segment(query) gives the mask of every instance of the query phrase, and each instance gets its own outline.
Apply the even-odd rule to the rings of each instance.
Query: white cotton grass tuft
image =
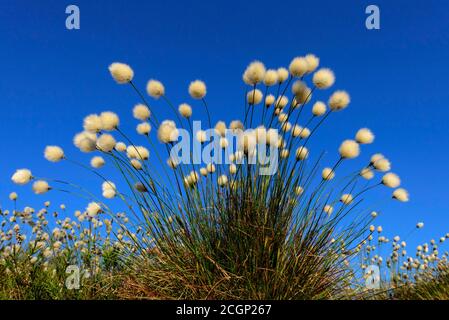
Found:
[[[323,211],[329,215],[331,215],[333,212],[334,208],[330,205],[325,205],[323,209]]]
[[[391,164],[389,160],[385,158],[382,158],[377,160],[372,163],[373,167],[378,171],[382,172],[386,172],[390,170],[391,170]]]
[[[325,114],[327,110],[326,104],[325,103],[321,101],[316,101],[318,102],[315,102],[312,108],[312,114],[315,116],[321,116]]]
[[[424,227],[424,223],[423,222],[419,222],[416,224],[416,228],[420,229]]]
[[[343,204],[348,205],[352,203],[353,201],[353,196],[350,194],[343,194],[340,199],[340,200]]]
[[[24,185],[28,183],[29,181],[33,179],[33,177],[31,171],[28,169],[19,169],[12,175],[11,179],[14,183],[20,185]]]
[[[185,103],[183,103],[179,105],[178,111],[181,116],[185,118],[190,118],[192,114],[192,110],[191,106]]]
[[[289,66],[289,71],[292,76],[297,77],[301,77],[307,73],[309,68],[308,62],[307,61],[305,57],[295,57],[291,62]]]
[[[113,136],[109,134],[102,134],[97,140],[96,144],[98,149],[104,152],[110,152],[114,149],[116,142]]]
[[[130,162],[134,169],[139,170],[143,169],[142,168],[142,164],[139,160],[135,159],[131,159]]]
[[[90,202],[87,207],[86,210],[87,213],[89,217],[93,218],[97,216],[102,210],[101,205],[96,202]]]
[[[309,152],[307,148],[303,146],[301,146],[297,148],[296,153],[296,158],[299,162],[299,160],[304,160],[308,158]]]
[[[116,186],[113,182],[109,181],[104,181],[102,184],[102,194],[104,198],[111,199],[115,197],[117,193]]]
[[[268,107],[272,105],[275,101],[275,99],[274,95],[270,94],[265,97],[265,106]]]
[[[359,145],[356,141],[352,140],[346,140],[344,141],[343,141],[339,148],[339,151],[341,158],[345,159],[349,159],[356,158],[360,153],[360,149]]]
[[[304,190],[304,188],[300,186],[296,186],[298,187],[295,187],[295,193],[297,196],[301,196],[303,194]]]
[[[243,123],[239,120],[234,120],[230,122],[229,129],[233,132],[237,132],[237,131],[245,129]]]
[[[228,182],[228,177],[226,175],[222,175],[220,176],[219,176],[217,180],[218,184],[220,187],[224,187]]]
[[[275,106],[277,108],[278,108],[282,109],[286,107],[288,103],[289,102],[288,97],[284,96],[280,96],[276,99]]]
[[[128,83],[133,80],[134,73],[132,69],[129,65],[123,63],[115,62],[116,63],[112,63],[109,67],[109,70],[111,75],[117,83],[122,84]]]
[[[335,177],[335,173],[332,169],[327,167],[328,168],[324,168],[322,172],[322,179],[325,180],[331,180]]]
[[[316,55],[312,54],[308,54],[304,57],[306,61],[308,66],[307,71],[309,73],[311,73],[315,71],[319,65],[320,61],[318,57]]]
[[[83,119],[83,126],[84,130],[89,132],[96,133],[101,131],[102,129],[102,121],[99,115],[95,114],[90,114]]]
[[[345,91],[339,90],[340,91],[335,91],[330,97],[328,103],[329,106],[332,111],[338,111],[346,108],[350,102],[350,98],[349,94]]]
[[[332,70],[331,70],[327,68],[323,68],[314,73],[313,78],[313,84],[319,89],[326,89],[332,86],[335,82],[335,76]]]
[[[386,174],[385,174],[382,179],[382,184],[388,187],[393,188],[397,188],[400,184],[401,182],[399,176],[391,172]]]
[[[229,166],[229,170],[230,174],[234,175],[235,174],[237,173],[237,166],[235,164],[231,163]]]
[[[375,137],[371,130],[367,128],[362,128],[356,133],[355,140],[360,144],[369,144],[373,143]]]
[[[160,98],[161,96],[165,95],[165,88],[163,84],[159,81],[158,80],[150,79],[147,84],[147,87],[146,87],[148,95],[156,99]]]
[[[143,122],[139,124],[138,124],[136,128],[137,133],[141,135],[148,135],[150,133],[151,129],[151,125],[147,122]]]
[[[374,173],[372,169],[368,167],[364,168],[360,171],[360,176],[367,180],[371,180],[374,176]]]
[[[113,112],[109,111],[105,111],[107,112],[103,112],[100,114],[101,126],[102,130],[110,131],[114,130],[118,127],[119,123],[119,118],[117,114]]]
[[[258,89],[256,89],[249,91],[247,94],[247,100],[250,105],[254,105],[258,104],[262,101],[263,97],[263,96],[262,92]]]
[[[200,80],[194,80],[196,81],[191,82],[189,86],[188,91],[191,97],[195,99],[203,99],[207,92],[206,86],[204,82]]]
[[[12,201],[16,201],[18,198],[18,194],[15,192],[11,192],[9,195],[9,199]]]
[[[202,130],[198,130],[196,133],[196,140],[201,143],[205,143],[207,140],[207,136],[206,131]]]
[[[32,188],[34,193],[37,194],[43,194],[47,192],[51,189],[47,181],[42,180],[38,180],[34,182]]]
[[[128,158],[133,159],[143,160],[147,160],[149,157],[149,151],[146,147],[142,146],[136,146],[132,145],[127,147],[127,154]]]
[[[307,87],[307,85],[303,82],[299,80],[298,80],[293,83],[292,87],[292,91],[295,96],[295,100],[297,105],[294,107],[296,107],[300,104],[304,104],[310,101],[312,96],[311,91],[311,89]]]
[[[44,157],[49,161],[54,162],[58,162],[63,159],[64,159],[64,152],[62,148],[58,146],[47,146],[44,151]]]
[[[117,142],[115,146],[115,150],[119,152],[123,152],[126,151],[127,146],[126,145],[124,142]]]
[[[177,141],[179,134],[179,132],[174,122],[170,120],[164,120],[161,124],[158,129],[158,137],[159,141],[166,144],[172,142]]]
[[[176,169],[180,163],[179,159],[175,157],[171,157],[167,159],[167,165],[172,169]]]
[[[266,69],[263,63],[259,61],[252,61],[248,66],[245,71],[243,75],[243,79],[246,84],[251,85],[255,85],[263,81],[265,76],[266,70]]]
[[[146,105],[140,104],[138,104],[134,106],[133,111],[133,117],[139,120],[144,121],[148,120],[150,118],[151,114],[150,110],[149,109]]]
[[[100,156],[95,156],[91,159],[90,163],[93,168],[100,168],[104,166],[105,162],[104,158]]]
[[[95,151],[96,149],[96,142],[97,138],[96,134],[88,131],[84,131],[75,135],[73,141],[75,146],[81,151],[86,153]]]
[[[284,82],[288,79],[289,75],[289,73],[287,69],[283,67],[281,67],[277,69],[278,78],[278,82],[279,84]]]
[[[397,200],[401,202],[408,202],[409,200],[409,195],[407,191],[403,188],[399,188],[395,190],[394,191],[392,197]]]
[[[278,74],[276,70],[270,69],[266,71],[263,82],[267,86],[271,86],[275,85],[278,81]]]

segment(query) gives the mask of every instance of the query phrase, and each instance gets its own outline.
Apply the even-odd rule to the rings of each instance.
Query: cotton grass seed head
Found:
[[[14,183],[20,185],[24,185],[28,183],[33,177],[31,171],[27,169],[19,169],[12,175],[11,179]]]
[[[324,102],[320,101],[316,101],[318,102],[315,102],[312,108],[312,114],[315,116],[321,116],[325,114],[327,110],[327,108]]]
[[[190,96],[195,99],[202,99],[206,95],[207,89],[206,91],[206,86],[204,82],[200,80],[196,80],[192,82],[191,82],[188,89]]]
[[[222,175],[220,176],[219,176],[217,180],[218,184],[220,187],[224,187],[228,182],[228,177],[226,175]]]
[[[133,117],[139,120],[144,121],[148,120],[150,117],[151,113],[149,109],[146,105],[140,104],[138,104],[134,106],[133,111]]]
[[[300,186],[296,186],[298,187],[295,187],[295,194],[298,196],[302,195],[304,191],[304,188]]]
[[[325,205],[325,208],[324,206],[323,211],[329,215],[331,215],[334,209],[331,205]]]
[[[86,116],[83,121],[83,126],[84,130],[89,132],[96,133],[102,130],[102,121],[99,115],[95,114],[91,114],[87,116]]]
[[[50,186],[49,185],[46,181],[43,180],[39,180],[34,182],[32,188],[34,193],[37,194],[43,194],[49,191],[50,190]]]
[[[275,101],[275,99],[274,95],[270,94],[266,96],[265,99],[265,106],[268,107],[272,105]]]
[[[117,142],[115,146],[115,150],[119,152],[125,152],[127,147],[125,143],[121,142]]]
[[[278,79],[278,83],[282,83],[286,81],[288,79],[289,75],[288,69],[281,67],[277,69]]]
[[[16,201],[18,198],[18,194],[15,192],[11,192],[9,195],[9,199],[12,201]]]
[[[218,121],[215,126],[215,133],[216,133],[222,137],[224,137],[226,134],[226,130],[227,130],[225,122],[221,121]]]
[[[419,229],[423,228],[424,227],[424,223],[423,222],[419,222],[416,224],[416,228]]]
[[[330,168],[324,168],[322,172],[322,176],[323,180],[332,180],[335,176],[335,172]]]
[[[295,57],[291,62],[289,66],[289,71],[292,76],[296,77],[300,77],[304,75],[308,72],[309,68],[308,62],[307,62],[306,58],[302,57]]]
[[[174,122],[170,120],[166,120],[161,123],[161,124],[158,129],[158,137],[159,141],[166,144],[172,142],[177,141],[179,134],[179,132]]]
[[[352,140],[346,140],[340,145],[339,152],[341,157],[345,159],[349,159],[356,158],[360,153],[360,149],[359,145],[356,141]]]
[[[182,104],[180,104],[178,108],[178,111],[182,117],[186,118],[190,118],[192,114],[192,109],[189,104],[184,103]]]
[[[146,90],[147,90],[148,95],[156,99],[157,99],[164,95],[165,93],[165,88],[163,84],[159,81],[158,80],[150,79],[147,84]]]
[[[243,79],[246,84],[251,85],[255,85],[263,81],[265,76],[266,71],[265,67],[263,63],[259,61],[252,61],[248,66],[245,71],[243,75]]]
[[[348,205],[352,203],[353,201],[353,196],[350,194],[343,194],[340,199],[340,200],[343,204]]]
[[[349,94],[345,91],[335,91],[330,97],[328,102],[329,106],[332,111],[338,111],[342,110],[346,108],[350,102],[350,98]]]
[[[119,118],[117,114],[113,112],[109,111],[105,111],[107,112],[103,112],[100,114],[100,118],[103,130],[110,131],[114,130],[118,127],[119,123]]]
[[[390,170],[391,170],[391,164],[389,160],[385,158],[383,158],[378,160],[373,163],[373,167],[378,171],[382,172],[386,172]]]
[[[101,205],[95,202],[90,202],[87,207],[86,210],[88,216],[92,218],[95,217],[102,211],[101,206]]]
[[[374,135],[370,129],[366,128],[362,128],[356,133],[355,140],[360,144],[371,144],[374,140]]]
[[[115,197],[117,192],[116,190],[116,186],[113,182],[109,181],[104,181],[102,184],[102,193],[103,197],[108,198],[106,199],[111,199]]]
[[[305,59],[308,65],[307,72],[310,73],[316,70],[316,69],[319,65],[319,63],[320,61],[318,57],[313,54],[307,54],[305,57]]]
[[[132,81],[134,74],[134,73],[130,66],[126,64],[122,63],[114,62],[116,63],[112,63],[109,67],[109,70],[111,75],[117,83],[122,84],[128,83],[128,82]]]
[[[114,149],[116,142],[113,136],[109,134],[103,134],[98,138],[97,143],[97,148],[102,151],[105,152],[110,152]]]
[[[263,81],[266,86],[271,86],[275,85],[278,81],[278,74],[276,70],[270,69],[268,70],[267,70],[264,77],[264,81]]]
[[[277,98],[275,103],[275,107],[278,108],[282,109],[286,107],[289,101],[287,96],[281,96]]]
[[[258,104],[262,101],[263,97],[263,96],[262,92],[258,89],[256,89],[249,91],[247,94],[247,100],[250,105],[256,105]]]
[[[90,163],[93,168],[100,168],[104,166],[105,162],[104,158],[100,156],[95,156],[91,159]]]
[[[53,162],[57,162],[63,159],[64,157],[64,153],[63,149],[58,146],[47,146],[44,151],[44,155],[47,160]]]
[[[84,152],[86,153],[91,152],[96,150],[96,142],[97,138],[96,134],[88,131],[84,131],[75,135],[73,141],[75,146],[80,149],[80,151]]]
[[[301,146],[297,148],[296,153],[296,159],[299,160],[304,160],[308,158],[309,152],[307,148],[303,146]]]
[[[151,129],[151,125],[147,122],[143,122],[143,123],[138,124],[136,128],[137,133],[143,135],[148,135],[150,133]]]
[[[335,76],[331,69],[325,68],[323,68],[314,73],[313,78],[313,82],[315,86],[319,89],[326,89],[330,87],[334,84],[335,80]]]
[[[395,174],[390,172],[390,173],[385,174],[382,179],[382,184],[383,184],[388,187],[393,188],[397,188],[400,184],[400,177]]]
[[[371,168],[366,167],[368,168],[363,168],[360,173],[360,176],[367,180],[369,180],[373,178],[374,177],[374,173],[371,169]]]
[[[393,194],[393,198],[401,202],[408,202],[409,200],[409,196],[408,192],[405,189],[401,188],[397,188],[399,189],[394,190]]]

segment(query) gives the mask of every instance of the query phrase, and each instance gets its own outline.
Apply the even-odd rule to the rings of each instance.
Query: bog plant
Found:
[[[215,118],[208,105],[206,84],[200,80],[192,81],[188,87],[189,101],[180,101],[177,108],[161,82],[153,79],[148,81],[146,91],[151,98],[163,100],[173,113],[173,119],[159,119],[157,111],[133,81],[134,73],[130,66],[122,63],[112,63],[108,69],[115,81],[135,91],[139,100],[132,110],[132,116],[140,122],[135,126],[141,142],[137,143],[134,135],[123,131],[117,113],[106,111],[84,117],[83,130],[72,141],[81,152],[94,154],[89,164],[81,163],[58,146],[47,146],[43,154],[50,162],[64,162],[89,171],[98,177],[99,187],[85,187],[59,177],[52,179],[40,178],[27,169],[18,169],[11,178],[18,185],[31,183],[34,193],[61,192],[75,194],[86,199],[86,208],[63,220],[58,220],[58,212],[51,218],[47,206],[37,211],[28,207],[18,211],[16,192],[9,195],[16,208],[11,211],[4,210],[0,243],[0,278],[15,279],[0,290],[13,297],[24,298],[19,287],[50,284],[55,287],[35,292],[34,297],[100,297],[220,299],[329,299],[353,297],[365,292],[363,270],[372,264],[389,267],[388,285],[410,280],[409,276],[438,269],[438,264],[447,261],[439,258],[436,248],[430,255],[428,245],[418,250],[418,259],[409,258],[400,250],[406,246],[395,239],[391,256],[385,261],[376,253],[375,239],[379,245],[390,241],[381,235],[382,229],[371,224],[378,214],[367,203],[371,194],[382,188],[392,188],[391,199],[406,202],[409,197],[386,157],[378,153],[368,157],[364,166],[357,167],[351,160],[360,156],[362,147],[374,142],[374,134],[367,128],[360,129],[330,152],[334,160],[325,160],[323,151],[310,149],[310,142],[324,125],[350,105],[350,95],[341,89],[326,93],[335,83],[335,75],[329,68],[319,68],[319,60],[314,54],[293,58],[288,68],[268,69],[259,61],[250,62],[242,76],[246,87],[243,118],[229,123]],[[75,264],[90,274],[80,293],[75,294],[64,287],[65,268]],[[180,137],[187,132],[200,146],[199,151],[188,147],[188,162],[179,152]],[[277,166],[268,174],[260,174],[265,164],[260,160],[267,150]],[[104,165],[112,165],[121,176],[122,181],[112,181],[100,171]],[[209,144],[213,144],[213,156],[200,158],[201,164],[192,161],[195,152],[202,152]],[[202,115],[209,130],[195,130],[193,123],[195,114]],[[113,198],[122,199],[127,212],[117,212],[107,201]],[[350,167],[351,174],[340,173],[343,166]],[[101,188],[102,198],[91,190]],[[111,289],[105,294],[98,287]]]

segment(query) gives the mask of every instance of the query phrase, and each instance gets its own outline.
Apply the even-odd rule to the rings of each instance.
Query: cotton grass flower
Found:
[[[263,82],[267,86],[271,86],[275,85],[278,81],[278,74],[276,70],[270,69],[266,71]]]
[[[314,73],[313,78],[313,82],[315,86],[319,89],[326,89],[330,87],[334,84],[335,80],[335,76],[331,69],[323,68]]]
[[[281,67],[277,69],[278,79],[278,83],[280,84],[284,82],[288,79],[289,75],[288,69]]]
[[[215,132],[222,137],[224,137],[226,134],[226,130],[227,130],[225,122],[221,121],[218,121],[215,126]]]
[[[416,224],[416,228],[419,229],[423,228],[424,227],[424,223],[423,222],[419,222]]]
[[[96,149],[96,142],[97,138],[96,134],[88,131],[84,131],[75,135],[73,141],[75,146],[81,151],[86,153],[95,151]]]
[[[325,205],[325,208],[324,206],[323,211],[329,215],[331,215],[333,212],[334,208],[330,205]]]
[[[327,109],[326,105],[322,101],[319,101],[315,102],[312,108],[312,114],[315,116],[321,116],[325,114]]]
[[[39,180],[34,182],[32,188],[34,193],[37,194],[43,194],[47,192],[51,189],[49,185],[46,181],[42,180]]]
[[[338,111],[342,110],[346,108],[350,102],[350,98],[349,94],[345,91],[335,91],[330,97],[328,102],[329,106],[332,111]]]
[[[232,132],[236,132],[244,129],[244,127],[243,123],[239,120],[232,120],[228,128],[232,130]]]
[[[278,108],[282,109],[286,107],[289,101],[287,97],[285,96],[281,96],[276,99],[276,103],[275,104],[276,108]]]
[[[307,72],[310,73],[316,70],[316,69],[319,65],[319,63],[320,61],[318,57],[313,54],[307,54],[305,57],[307,64],[308,65]]]
[[[116,113],[109,111],[105,111],[107,112],[103,112],[100,114],[100,118],[102,126],[102,130],[110,131],[114,130],[118,127],[119,123],[119,118]]]
[[[335,172],[330,168],[324,168],[322,172],[322,176],[323,180],[332,180],[335,176]]]
[[[250,105],[254,105],[258,104],[262,101],[263,97],[263,96],[262,92],[258,89],[254,89],[247,93],[247,100]]]
[[[255,85],[263,81],[265,76],[266,71],[265,67],[263,63],[259,61],[252,61],[248,66],[245,71],[243,75],[243,79],[246,84],[251,85]]]
[[[360,153],[360,149],[359,145],[356,141],[352,140],[346,140],[340,145],[339,150],[340,156],[344,159],[349,159],[356,158]]]
[[[353,201],[353,196],[350,194],[343,194],[340,199],[340,200],[343,204],[348,205],[352,203]]]
[[[182,104],[180,104],[178,110],[180,115],[185,118],[190,118],[192,114],[192,109],[189,104],[184,103]]]
[[[393,194],[393,198],[401,202],[408,202],[409,200],[409,196],[408,192],[405,189],[401,188],[397,188],[399,189],[394,190]]]
[[[390,170],[391,170],[391,164],[389,160],[385,158],[383,158],[378,160],[377,160],[373,163],[372,164],[374,168],[378,171],[382,172],[386,172]]]
[[[109,181],[104,181],[102,184],[102,193],[103,197],[108,198],[106,199],[111,199],[115,197],[117,192],[116,190],[116,186],[113,182]]]
[[[136,128],[137,133],[143,135],[148,135],[150,133],[151,129],[151,125],[147,122],[143,122],[143,123],[138,124]]]
[[[104,158],[100,156],[95,156],[91,159],[90,163],[93,168],[100,168],[104,166],[105,162]]]
[[[18,194],[15,192],[11,192],[9,195],[9,199],[12,201],[16,201],[18,198]]]
[[[159,81],[158,80],[150,79],[147,84],[146,90],[147,90],[148,95],[156,99],[157,99],[164,95],[165,93],[165,88],[163,84]]]
[[[298,196],[302,195],[304,191],[304,188],[300,186],[296,186],[298,187],[295,187],[295,194]]]
[[[303,82],[299,80],[298,80],[293,83],[292,88],[292,92],[294,93],[296,102],[299,104],[304,104],[310,101],[312,95],[311,94],[311,89],[307,87],[307,85]]]
[[[270,94],[266,96],[265,99],[265,106],[268,107],[272,105],[275,101],[275,97],[271,94]]]
[[[134,169],[139,170],[143,169],[142,168],[142,164],[139,160],[135,159],[131,159],[130,162]]]
[[[206,86],[204,82],[200,80],[196,80],[192,82],[191,82],[188,89],[190,96],[195,99],[202,99],[206,95],[207,89],[206,91]]]
[[[87,207],[86,210],[88,216],[92,218],[97,216],[102,210],[101,205],[96,202],[90,202]]]
[[[29,181],[33,179],[33,177],[31,171],[27,169],[19,169],[12,175],[11,179],[14,183],[20,185],[24,185],[28,183]]]
[[[119,152],[123,152],[126,151],[127,146],[126,145],[125,143],[121,142],[117,142],[115,146],[115,150]]]
[[[400,184],[400,177],[395,174],[390,172],[390,173],[385,174],[382,179],[382,184],[383,184],[388,187],[393,188],[397,188]]]
[[[113,136],[109,134],[102,134],[98,139],[96,144],[98,149],[104,152],[110,152],[114,149],[116,142]]]
[[[159,141],[166,144],[172,142],[177,141],[179,134],[179,132],[174,122],[170,120],[166,120],[161,123],[161,124],[158,129],[158,137]]]
[[[229,170],[230,174],[234,175],[235,173],[236,175],[237,170],[237,166],[235,164],[231,163],[229,166]]]
[[[355,140],[360,144],[371,144],[374,140],[374,134],[367,128],[362,128],[356,133]]]
[[[299,160],[304,160],[308,158],[309,152],[307,148],[303,146],[300,146],[296,151],[296,159]]]
[[[144,121],[148,120],[150,118],[151,114],[150,110],[149,109],[146,105],[140,104],[138,104],[134,106],[133,111],[133,117],[139,120]]]
[[[196,137],[197,141],[201,143],[205,143],[207,140],[207,135],[205,131],[204,130],[200,130],[196,132]]]
[[[44,151],[44,157],[49,161],[54,162],[58,162],[64,158],[64,153],[63,149],[58,146],[47,146]]]
[[[374,172],[369,168],[363,168],[360,173],[360,176],[367,180],[369,180],[373,178],[374,176]]]
[[[218,184],[220,187],[224,187],[228,182],[228,177],[226,175],[222,175],[220,176],[219,176],[217,180]]]
[[[95,114],[90,114],[83,119],[83,126],[84,130],[92,133],[96,133],[102,130],[102,121],[99,115]]]
[[[292,76],[296,77],[300,77],[304,75],[308,72],[309,68],[309,66],[307,60],[303,57],[295,57],[291,62],[289,66],[289,71]]]
[[[133,80],[134,73],[130,66],[126,64],[122,63],[114,62],[116,63],[113,63],[109,66],[109,70],[111,75],[117,83],[122,84],[128,83]]]

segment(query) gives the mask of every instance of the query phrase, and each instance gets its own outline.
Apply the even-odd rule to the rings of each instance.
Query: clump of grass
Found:
[[[314,99],[335,83],[335,74],[327,68],[318,70],[319,60],[315,55],[294,58],[287,69],[267,70],[262,62],[256,61],[250,64],[243,74],[243,80],[247,84],[242,120],[233,120],[227,127],[224,121],[212,122],[213,115],[206,100],[207,88],[202,80],[191,81],[188,90],[195,106],[182,103],[176,108],[161,82],[153,79],[148,82],[147,91],[151,97],[164,103],[174,112],[176,120],[159,121],[155,111],[133,81],[134,71],[124,63],[113,63],[110,67],[111,75],[119,84],[130,85],[140,100],[133,110],[134,117],[141,121],[136,128],[140,141],[123,131],[117,114],[109,111],[87,116],[83,124],[84,131],[75,136],[74,143],[82,152],[102,154],[93,158],[90,167],[69,156],[58,146],[47,146],[44,157],[53,162],[66,162],[88,170],[97,176],[102,184],[102,194],[105,199],[120,198],[126,206],[126,214],[115,210],[88,189],[65,180],[37,178],[27,169],[18,170],[11,179],[18,184],[33,182],[33,190],[39,194],[58,191],[83,197],[89,202],[85,210],[76,212],[75,220],[56,221],[64,228],[52,232],[44,231],[49,222],[44,213],[39,216],[37,226],[29,223],[34,240],[44,242],[38,252],[22,250],[23,262],[35,256],[42,260],[39,276],[31,275],[23,277],[41,283],[38,277],[47,276],[47,270],[52,268],[59,277],[54,283],[61,287],[62,269],[74,263],[94,272],[99,278],[90,282],[96,289],[88,293],[78,293],[84,297],[107,297],[111,294],[126,298],[205,299],[333,299],[347,297],[359,280],[352,268],[374,230],[367,228],[374,218],[365,197],[382,186],[396,188],[400,186],[400,177],[390,172],[380,178],[374,177],[376,172],[388,172],[392,166],[383,155],[377,154],[344,174],[343,167],[355,164],[351,160],[359,157],[362,146],[374,142],[374,134],[366,127],[354,133],[354,138],[342,142],[333,160],[326,159],[327,165],[323,169],[324,151],[309,149],[320,128],[336,113],[347,108],[351,98],[346,91],[338,90],[330,95],[327,103]],[[31,243],[10,225],[2,234],[2,251],[4,255]],[[202,157],[199,163],[192,162],[192,156],[199,151],[189,145],[186,154],[177,152],[179,136],[196,137],[201,151],[214,145],[213,156]],[[122,178],[122,182],[112,181],[99,170],[105,163],[114,166]],[[196,128],[191,115],[198,112],[207,118],[207,132]],[[113,288],[116,281],[108,282],[111,277],[121,279],[120,290],[110,289],[103,293],[100,288],[104,282]],[[400,201],[409,201],[406,189],[396,189],[391,197]],[[2,272],[16,272],[17,265],[4,258]],[[50,290],[72,298],[71,293],[56,288]],[[15,209],[11,215],[16,218],[22,214]],[[29,217],[37,219],[32,211]]]

